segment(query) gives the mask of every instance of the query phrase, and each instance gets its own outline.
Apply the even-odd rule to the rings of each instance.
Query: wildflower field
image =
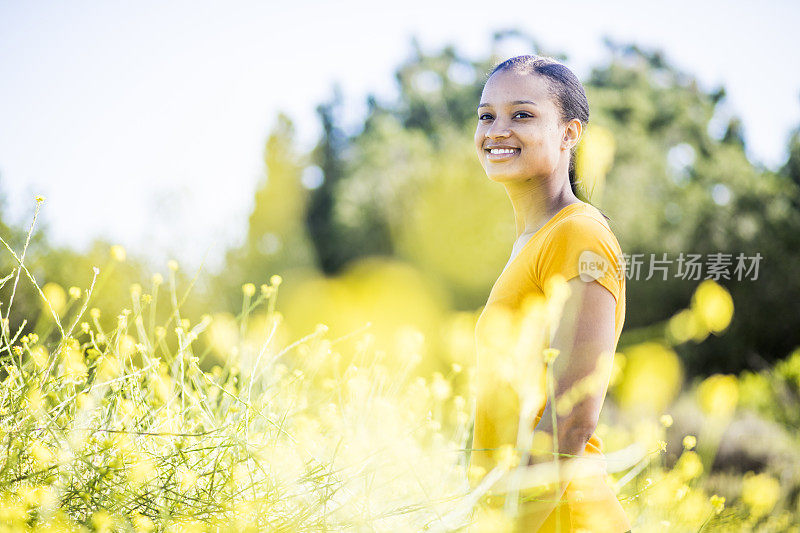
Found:
[[[514,517],[483,505],[484,484],[472,490],[466,470],[472,420],[473,370],[468,360],[448,363],[448,371],[420,372],[430,339],[411,326],[393,331],[391,351],[381,345],[370,324],[336,337],[324,323],[292,339],[279,303],[283,278],[274,273],[263,286],[243,279],[240,315],[231,318],[211,310],[197,317],[184,316],[182,308],[193,286],[178,287],[178,263],[169,263],[166,279],[160,273],[127,287],[131,302],[125,308],[99,309],[93,305],[104,266],[94,269],[86,286],[67,288],[35,279],[25,265],[26,249],[14,250],[3,240],[3,253],[12,254],[18,267],[0,277],[11,298],[2,305],[0,416],[0,528],[6,531],[511,531]],[[799,531],[800,457],[796,432],[800,385],[800,350],[770,369],[685,382],[675,346],[724,333],[734,311],[730,294],[718,284],[705,280],[682,311],[660,326],[662,334],[626,346],[618,353],[598,432],[609,460],[609,479],[637,531]],[[37,320],[12,331],[8,324],[16,289],[30,283],[40,296],[41,311]],[[436,342],[453,350],[467,350],[477,312],[453,314]],[[126,260],[123,248],[109,249],[109,264]],[[161,321],[157,308],[170,310]]]

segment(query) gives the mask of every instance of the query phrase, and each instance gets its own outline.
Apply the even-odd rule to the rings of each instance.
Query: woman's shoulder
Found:
[[[612,241],[619,248],[619,243],[610,225],[598,208],[586,202],[582,202],[574,207],[569,213],[552,225],[543,237],[544,243],[556,241],[567,240],[572,241],[586,239],[595,239]]]

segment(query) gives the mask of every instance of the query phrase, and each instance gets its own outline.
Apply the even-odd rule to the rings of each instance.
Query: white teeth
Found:
[[[491,148],[490,153],[495,154],[504,154],[515,153],[516,150],[503,148],[504,149],[492,149]]]

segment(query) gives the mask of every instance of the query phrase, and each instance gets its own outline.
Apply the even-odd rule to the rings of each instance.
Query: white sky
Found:
[[[279,109],[294,118],[303,148],[310,148],[320,133],[314,107],[329,98],[335,80],[345,92],[347,121],[356,125],[369,91],[388,99],[395,94],[393,71],[411,51],[410,36],[416,35],[426,51],[434,52],[449,41],[470,58],[488,55],[491,33],[502,28],[520,28],[535,36],[547,53],[563,52],[569,55],[568,65],[581,77],[607,58],[601,37],[662,49],[671,63],[697,77],[706,91],[724,84],[731,111],[743,118],[750,159],[775,168],[785,161],[787,135],[800,121],[800,3],[789,1],[554,2],[425,2],[416,0],[388,3],[347,0],[333,2],[209,1],[0,1],[0,193],[6,200],[11,220],[29,222],[37,193],[47,197],[40,217],[48,223],[53,241],[83,250],[94,236],[105,235],[134,253],[148,254],[160,270],[166,257],[177,257],[185,266],[196,266],[209,249],[209,266],[214,269],[226,248],[243,239],[256,183],[262,174],[262,145]],[[531,52],[511,45],[507,55]]]

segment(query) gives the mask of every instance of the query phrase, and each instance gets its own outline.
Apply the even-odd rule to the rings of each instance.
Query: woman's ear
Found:
[[[583,126],[580,120],[576,119],[572,119],[567,125],[565,131],[562,143],[562,147],[567,150],[572,149],[579,141],[582,135],[583,130]]]

